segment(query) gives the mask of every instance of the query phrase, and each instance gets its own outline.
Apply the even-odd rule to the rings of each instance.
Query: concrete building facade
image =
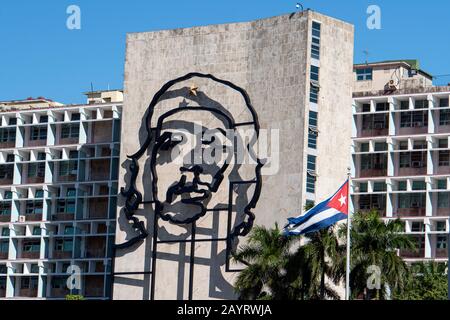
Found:
[[[432,76],[419,69],[417,61],[391,61],[355,66],[354,75],[352,149],[352,198],[355,211],[378,210],[385,219],[394,219],[399,218],[405,222],[406,226],[405,232],[417,239],[418,251],[399,252],[409,262],[433,260],[438,261],[447,261],[448,257],[447,244],[450,210],[449,198],[450,194],[450,161],[449,157],[450,121],[450,109],[449,105],[450,87],[438,87],[432,85]]]
[[[110,283],[112,248],[114,242],[120,139],[120,120],[122,109],[122,92],[108,91],[98,97],[88,92],[88,103],[84,105],[66,105],[43,98],[4,102],[0,106],[0,299],[65,299],[66,294],[81,294],[87,299],[110,299]],[[68,278],[79,269],[80,277],[73,280],[73,286],[68,285]]]
[[[122,123],[119,190],[124,191],[118,202],[113,298],[121,299],[236,299],[232,285],[241,267],[231,261],[231,252],[244,243],[251,225],[273,226],[276,221],[282,227],[289,217],[298,215],[307,201],[319,201],[335,192],[345,180],[350,159],[349,148],[351,144],[351,98],[353,55],[353,25],[310,11],[250,22],[131,34],[127,38],[124,90],[124,109]],[[176,135],[175,131],[189,131],[193,125],[222,127],[228,118],[234,130],[247,129],[260,139],[266,135],[270,148],[258,178],[258,163],[226,167],[205,202],[191,200],[189,204],[206,209],[200,214],[192,213],[191,219],[179,218],[189,214],[181,199],[181,207],[171,206],[173,187],[197,186],[206,177],[204,165],[189,167],[185,162],[176,167],[164,153],[185,139],[171,140],[169,146],[164,139]],[[193,199],[191,194],[183,199]],[[179,194],[185,189],[177,189]]]

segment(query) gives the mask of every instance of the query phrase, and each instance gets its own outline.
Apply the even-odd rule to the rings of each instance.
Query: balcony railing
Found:
[[[444,248],[446,249],[436,249],[436,250],[435,254],[436,258],[448,258],[448,249]]]
[[[437,208],[436,212],[437,214],[437,216],[449,216],[450,212],[450,208]]]
[[[374,129],[362,130],[358,131],[359,133],[358,137],[372,137],[383,136],[387,136],[389,133],[389,129],[387,128],[383,128],[379,129]]]
[[[66,288],[52,288],[50,294],[50,298],[63,298],[67,295],[70,294],[70,290]]]
[[[19,294],[15,297],[31,297],[29,298],[37,297],[38,291],[36,287],[36,289],[32,289],[28,288],[30,289],[21,289],[19,290]]]
[[[22,252],[20,256],[19,255],[19,259],[31,259],[35,260],[40,258],[40,252]]]
[[[0,289],[0,298],[2,298],[6,297],[6,289]]]
[[[68,251],[54,251],[52,257],[54,259],[68,259],[72,258],[72,252]]]
[[[26,222],[27,221],[42,221],[43,215],[41,214],[29,214],[25,215]]]
[[[10,222],[11,220],[11,215],[0,215],[0,222],[6,223],[4,222]]]
[[[52,220],[55,221],[69,221],[74,220],[75,215],[74,214],[66,213],[57,213],[53,215],[52,216]]]
[[[401,176],[411,176],[426,175],[427,173],[427,168],[425,163],[425,166],[418,168],[399,168],[398,171],[398,175]]]
[[[387,176],[387,169],[361,169],[360,172],[360,176],[361,178],[372,177],[382,177]]]
[[[8,141],[6,142],[1,142],[0,145],[0,149],[13,148],[15,147],[15,141]]]
[[[421,249],[417,250],[400,250],[400,256],[404,258],[424,258],[425,254],[425,250],[424,249]]]
[[[426,208],[422,207],[424,208],[401,208],[397,209],[396,216],[399,217],[422,217],[426,216]]]
[[[0,252],[0,260],[7,260],[8,258],[8,253],[6,252]]]

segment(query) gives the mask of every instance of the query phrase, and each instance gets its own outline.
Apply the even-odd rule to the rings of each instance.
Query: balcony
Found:
[[[65,298],[67,294],[68,295],[70,294],[70,290],[66,288],[52,288],[50,294],[50,298]]]
[[[36,298],[38,294],[38,292],[37,288],[34,289],[30,288],[26,288],[24,289],[20,289],[18,295],[15,296],[18,297],[35,298]]]
[[[70,251],[54,251],[52,255],[52,258],[55,259],[71,259],[72,257],[72,252]]]
[[[103,297],[104,295],[104,289],[103,291],[104,285],[104,280],[103,276],[86,276],[85,281],[84,296],[93,298],[98,297]]]
[[[26,221],[30,221],[34,222],[37,221],[42,221],[43,217],[43,215],[41,214],[26,214]]]
[[[92,199],[89,199],[89,203],[88,216],[89,219],[107,219],[108,217],[108,198],[96,198]]]
[[[421,249],[417,250],[400,250],[400,256],[403,258],[411,259],[414,258],[424,258],[425,256],[425,251],[424,249]]]
[[[424,208],[400,208],[396,210],[395,216],[400,218],[407,217],[422,217],[426,216],[426,208],[422,207]]]
[[[19,259],[23,259],[38,260],[40,257],[40,252],[22,252],[20,256],[19,255]]]
[[[74,214],[66,213],[57,213],[53,215],[52,216],[52,220],[55,221],[70,221],[75,219],[75,215]]]
[[[436,249],[435,256],[437,258],[448,258],[448,249],[444,248],[446,249]]]
[[[92,125],[92,134],[90,138],[88,143],[101,143],[112,142],[112,122],[110,121],[101,121],[97,122],[93,122]]]
[[[376,177],[383,177],[387,176],[387,168],[382,168],[380,169],[361,169],[360,172],[360,176],[361,178]]]
[[[15,147],[15,141],[8,141],[4,142],[0,142],[0,149],[10,149]]]

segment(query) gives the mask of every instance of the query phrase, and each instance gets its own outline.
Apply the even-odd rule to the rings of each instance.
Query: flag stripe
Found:
[[[331,226],[342,220],[347,218],[346,214],[339,213],[325,220],[319,222],[307,228],[302,231],[303,234],[306,234],[318,231]]]
[[[320,221],[328,219],[340,213],[339,211],[333,208],[328,208],[328,209],[321,212],[317,214],[312,217],[307,221],[304,223],[295,227],[291,230],[297,232],[295,233],[301,232],[306,229],[315,224],[319,223]]]

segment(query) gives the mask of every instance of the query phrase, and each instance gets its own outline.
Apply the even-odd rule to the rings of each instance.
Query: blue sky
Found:
[[[131,0],[70,0],[2,0],[0,4],[0,101],[42,96],[66,103],[79,103],[85,101],[81,93],[90,90],[91,81],[96,89],[122,88],[126,33],[184,27],[199,25],[245,21],[293,12],[297,1],[283,0]],[[450,74],[450,25],[449,21],[450,1],[430,0],[426,2],[414,0],[344,0],[303,0],[304,7],[353,23],[355,27],[355,62],[365,62],[364,50],[369,51],[369,60],[402,59],[420,59],[422,68],[435,75]],[[67,30],[66,25],[66,9],[73,3],[81,8],[82,30]],[[382,30],[370,30],[366,27],[367,7],[372,4],[380,6],[382,15]],[[450,76],[436,79],[437,84],[448,84],[450,80]]]

